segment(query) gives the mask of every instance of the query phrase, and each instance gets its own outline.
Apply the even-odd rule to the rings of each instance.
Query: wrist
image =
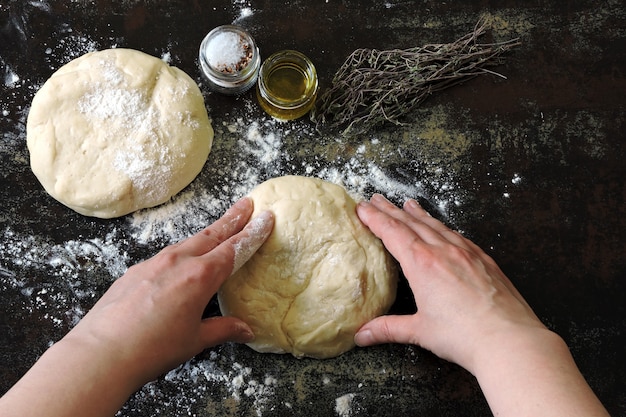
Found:
[[[82,366],[100,378],[104,384],[116,384],[119,390],[124,392],[128,396],[138,389],[149,380],[144,374],[140,360],[133,356],[133,350],[124,341],[103,339],[100,335],[81,329],[80,324],[52,347],[76,356],[76,360],[82,362]]]
[[[90,398],[98,409],[110,409],[114,414],[131,395],[145,383],[138,370],[138,365],[128,358],[123,349],[89,336],[70,332],[50,349],[56,349],[55,356],[62,361],[67,360],[66,367],[76,370],[72,376],[73,380],[68,383],[70,387],[75,386],[81,391],[84,398]],[[95,412],[91,415],[102,415]],[[71,359],[64,359],[70,355]]]
[[[475,354],[472,371],[476,377],[485,395],[494,415],[509,416],[535,416],[540,415],[548,417],[566,416],[609,416],[584,379],[577,367],[564,340],[555,333],[544,327],[531,327],[517,328],[512,331],[495,334],[486,339],[482,349]]]
[[[522,361],[527,357],[537,358],[542,357],[548,358],[554,355],[561,355],[565,352],[569,353],[568,347],[559,335],[541,325],[542,326],[515,326],[497,331],[482,337],[474,350],[474,354],[471,360],[471,364],[468,369],[478,378],[482,371],[491,369],[496,361]]]
[[[96,340],[71,332],[68,335],[50,347],[24,376],[2,398],[2,407],[8,417],[43,415],[58,417],[82,415],[99,416],[110,416],[115,414],[128,398],[139,386],[137,380],[130,377],[123,362],[117,361],[115,352],[104,349]]]

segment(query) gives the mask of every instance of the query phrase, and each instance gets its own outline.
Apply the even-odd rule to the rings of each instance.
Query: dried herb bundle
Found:
[[[475,27],[474,31],[449,44],[432,44],[417,48],[388,50],[360,49],[353,52],[342,65],[333,78],[331,87],[320,96],[316,107],[311,114],[311,118],[319,128],[323,125],[327,125],[331,128],[342,128],[344,133],[362,133],[377,125],[387,122],[400,124],[400,118],[433,93],[460,83],[471,77],[487,73],[505,77],[485,68],[498,63],[497,57],[521,43],[516,38],[505,42],[486,44],[479,44],[476,39],[486,32],[487,22],[481,19]]]

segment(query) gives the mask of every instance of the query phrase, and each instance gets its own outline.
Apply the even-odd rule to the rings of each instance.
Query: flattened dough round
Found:
[[[200,172],[211,149],[213,133],[201,93],[196,83],[180,69],[170,66],[162,60],[138,51],[127,49],[109,49],[84,55],[63,66],[50,77],[34,97],[27,122],[27,144],[30,154],[32,170],[48,193],[57,200],[81,214],[104,218],[118,217],[142,208],[152,207],[165,202],[189,184]]]
[[[329,358],[342,354],[355,346],[353,338],[357,330],[366,322],[387,312],[395,299],[397,280],[397,271],[394,262],[381,243],[360,221],[356,214],[356,203],[341,186],[313,178],[294,176],[287,176],[272,179],[261,184],[249,194],[254,202],[254,216],[264,210],[271,210],[275,216],[275,225],[271,235],[256,254],[223,284],[217,296],[223,314],[238,317],[250,325],[256,337],[249,346],[260,352],[290,353],[297,357]]]

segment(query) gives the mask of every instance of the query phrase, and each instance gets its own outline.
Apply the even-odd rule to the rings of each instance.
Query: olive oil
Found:
[[[266,60],[261,67],[257,84],[257,97],[262,108],[270,115],[278,119],[289,120],[298,118],[306,114],[313,107],[317,93],[318,82],[315,68],[307,57],[296,51],[287,50],[275,53]]]
[[[301,99],[305,93],[308,80],[306,73],[296,65],[286,62],[273,69],[267,77],[267,89],[278,99],[289,102],[295,101]]]

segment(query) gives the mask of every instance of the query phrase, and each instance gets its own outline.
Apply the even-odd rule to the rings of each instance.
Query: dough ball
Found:
[[[51,76],[34,97],[27,122],[27,144],[30,154],[32,170],[48,193],[57,200],[81,214],[104,218],[118,217],[142,208],[152,207],[165,202],[189,184],[200,172],[211,149],[213,132],[200,90],[196,84],[187,74],[157,58],[138,51],[127,49],[112,49],[86,54],[64,65]]]
[[[294,176],[286,176],[268,180],[249,193],[254,202],[254,216],[264,210],[270,209],[275,214],[275,225],[271,235],[256,254],[223,284],[217,296],[223,314],[238,317],[250,325],[257,338],[248,345],[259,352],[290,353],[297,357],[329,358],[340,355],[354,347],[353,337],[358,329],[366,322],[388,311],[395,298],[397,279],[395,263],[377,238],[361,223],[356,214],[356,203],[341,186],[313,178]]]

